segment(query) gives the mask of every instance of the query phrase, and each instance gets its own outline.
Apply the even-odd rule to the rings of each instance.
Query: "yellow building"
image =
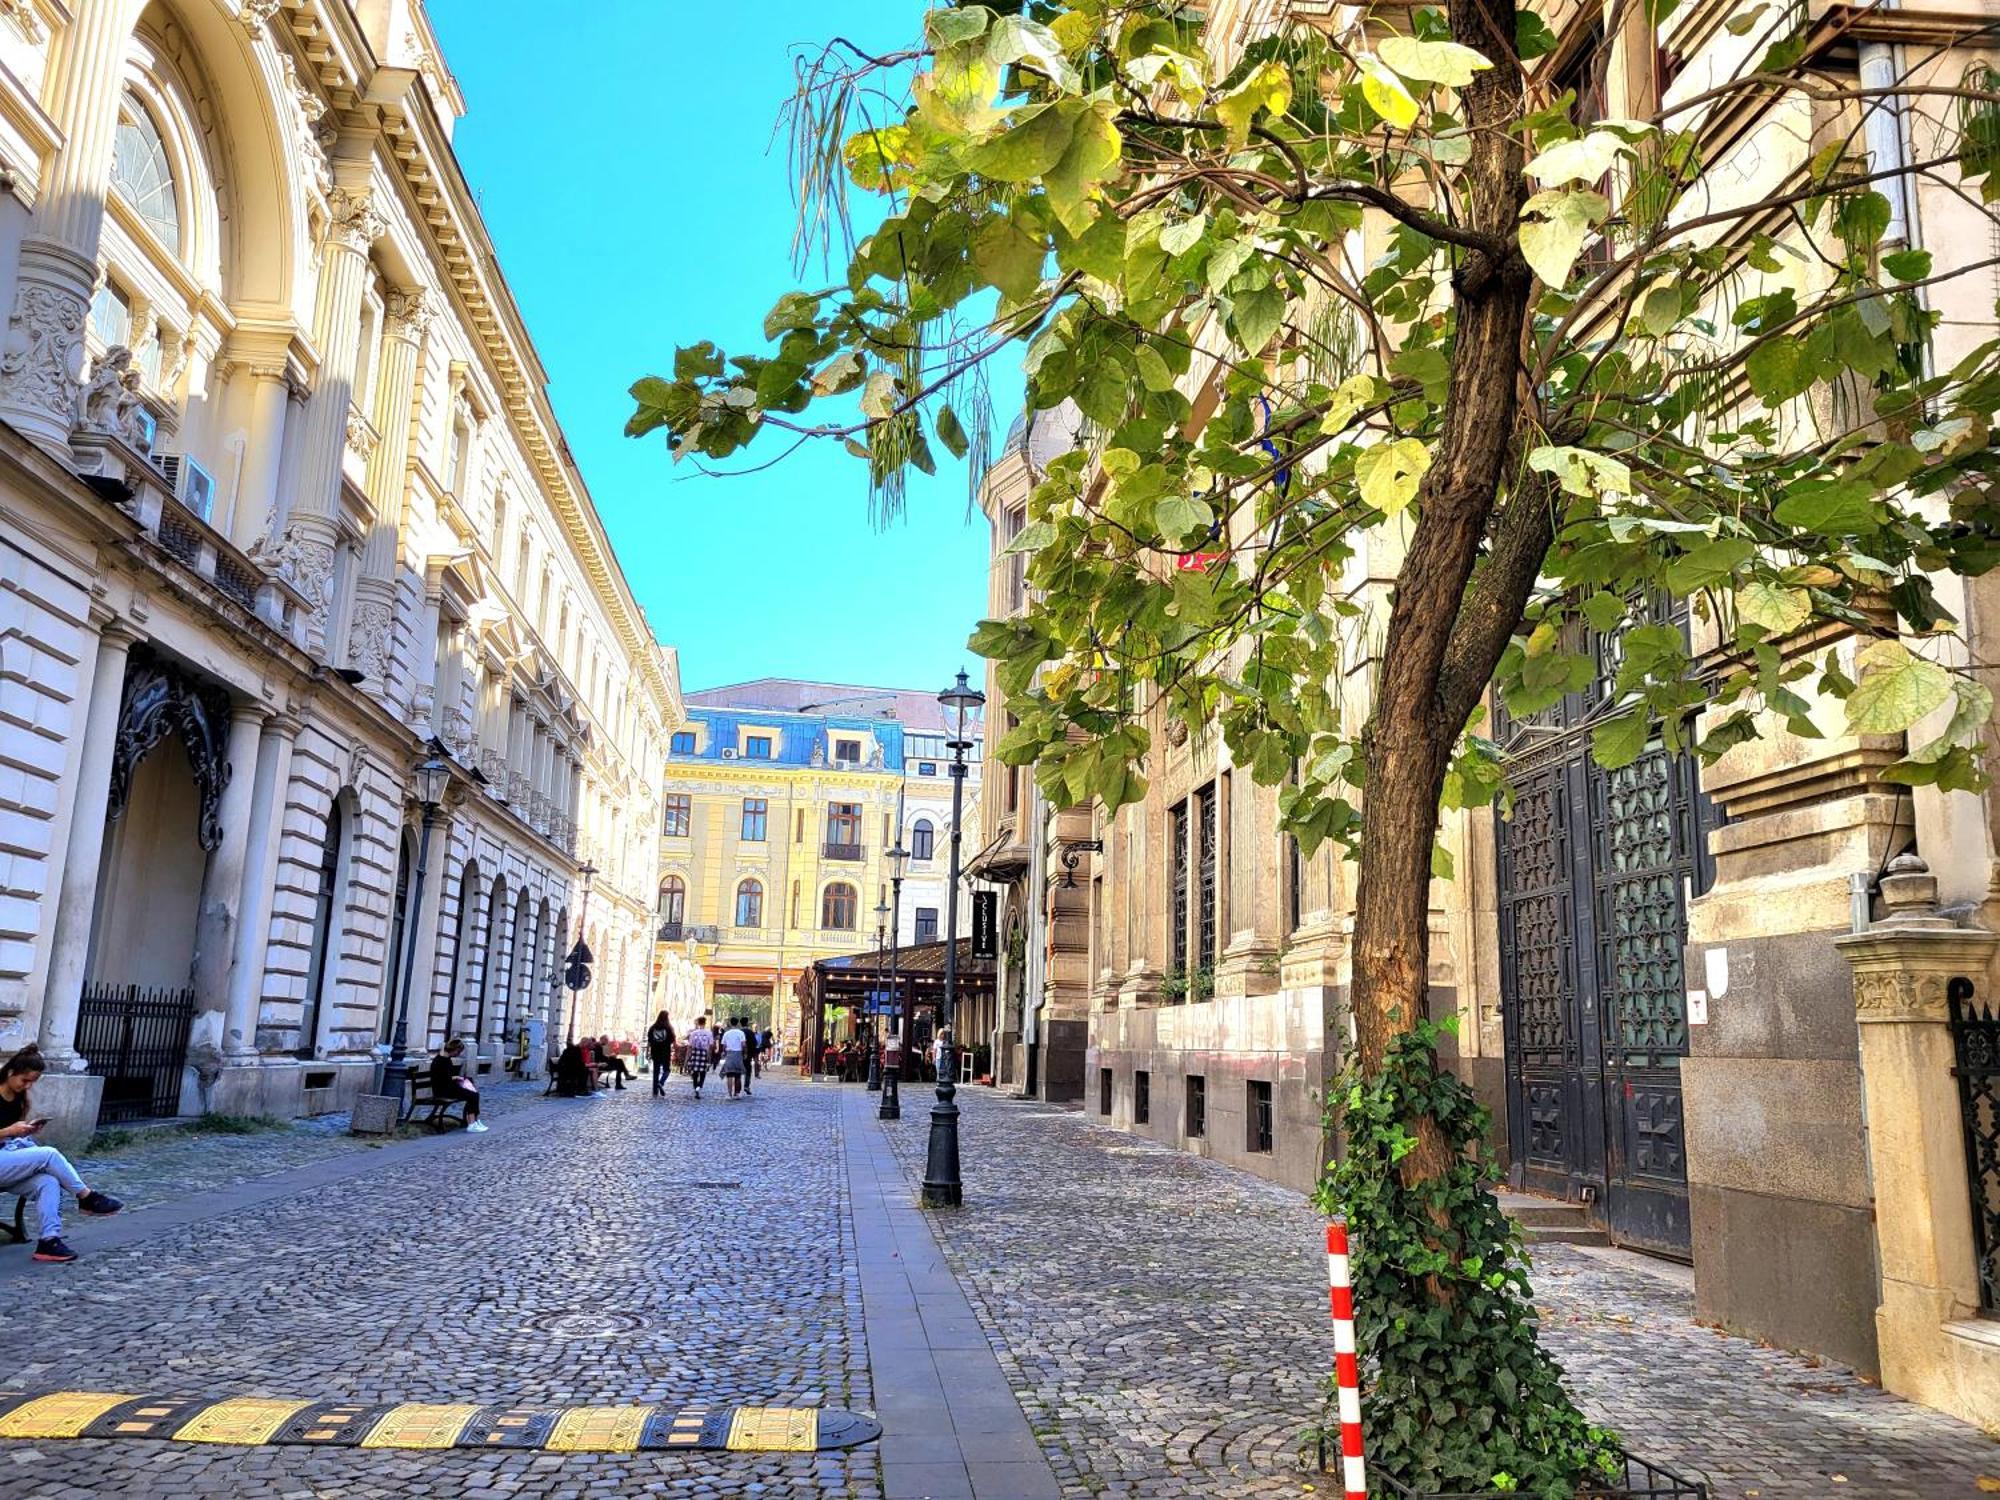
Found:
[[[872,949],[892,894],[887,852],[901,838],[912,857],[905,868],[900,929],[906,942],[932,941],[941,935],[950,812],[935,794],[949,784],[943,757],[941,709],[932,693],[766,678],[688,696],[689,719],[672,738],[663,792],[659,937],[703,966],[708,1008],[771,1024],[790,1049],[800,1034],[792,987],[802,969],[814,960]],[[967,783],[966,826],[977,829],[976,770]]]

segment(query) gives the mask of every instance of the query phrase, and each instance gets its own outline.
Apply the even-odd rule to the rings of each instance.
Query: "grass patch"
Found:
[[[131,1146],[138,1138],[137,1132],[121,1128],[111,1128],[96,1131],[86,1146],[83,1155],[90,1156],[123,1150]]]
[[[205,1114],[192,1119],[179,1128],[186,1133],[240,1136],[287,1130],[288,1122],[255,1117],[215,1114]]]

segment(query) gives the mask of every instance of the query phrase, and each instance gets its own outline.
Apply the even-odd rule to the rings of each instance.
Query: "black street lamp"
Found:
[[[954,718],[952,738],[946,743],[952,754],[952,817],[943,990],[938,1021],[937,1104],[933,1107],[922,1200],[926,1207],[958,1206],[962,1201],[958,1128],[959,1110],[955,1103],[955,1040],[951,1030],[955,1018],[957,918],[966,751],[972,747],[966,720],[986,703],[984,694],[969,686],[966,672],[960,669],[954,684],[939,694],[937,699]]]
[[[576,943],[565,960],[564,987],[572,994],[577,996],[591,981],[590,967],[595,958],[584,939],[591,883],[599,868],[587,860],[578,870],[583,880]],[[570,1003],[568,1011],[567,1043],[574,1044],[574,1025],[577,1003]],[[559,1024],[562,1018],[559,1010]]]
[[[383,1071],[381,1093],[396,1099],[399,1111],[409,1075],[407,1056],[407,1016],[424,895],[430,837],[450,774],[447,764],[434,755],[418,765],[413,772],[415,794],[422,810],[419,852],[406,927],[402,971],[398,985],[397,1008],[390,1054]]]
[[[875,909],[878,920],[876,936],[877,961],[875,968],[875,984],[867,1007],[868,1063],[866,1092],[880,1092],[882,1075],[880,1061],[881,1039],[881,1006],[885,928],[891,909],[887,901],[880,901]]]
[[[901,1004],[898,989],[898,964],[900,949],[900,894],[908,852],[902,845],[899,837],[895,846],[887,852],[891,870],[892,897],[891,914],[890,979],[889,985],[891,1034],[897,1038],[896,1067],[884,1070],[878,1120],[900,1120],[900,1080],[903,1033]]]

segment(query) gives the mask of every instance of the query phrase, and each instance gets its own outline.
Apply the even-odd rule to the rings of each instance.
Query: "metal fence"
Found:
[[[183,1072],[194,1005],[194,990],[117,984],[87,985],[81,999],[76,1048],[87,1060],[91,1074],[105,1079],[98,1122],[111,1123],[178,1114]]]
[[[1965,1141],[1981,1305],[1988,1314],[2000,1314],[2000,1012],[1991,1004],[1977,1004],[1970,984],[1956,979],[1951,986],[1950,1019]]]

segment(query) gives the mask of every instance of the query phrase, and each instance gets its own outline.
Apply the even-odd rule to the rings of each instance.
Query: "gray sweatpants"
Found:
[[[60,1208],[63,1191],[79,1196],[86,1190],[83,1181],[60,1151],[53,1147],[27,1146],[0,1151],[0,1194],[9,1192],[33,1198],[39,1219],[38,1239],[58,1238],[62,1232]]]

